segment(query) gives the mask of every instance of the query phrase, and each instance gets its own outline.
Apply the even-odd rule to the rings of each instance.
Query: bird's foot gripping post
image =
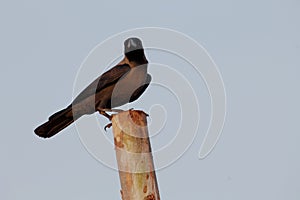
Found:
[[[123,110],[119,109],[97,109],[98,112],[102,115],[109,119],[110,122],[112,119],[112,115],[110,115],[106,112],[117,112],[115,113],[123,112]],[[106,129],[111,127],[112,125],[112,123],[107,124],[104,128],[105,132],[106,130]],[[130,110],[132,110],[131,108]]]
[[[142,111],[133,110],[129,110],[112,115],[112,124],[114,137],[114,141],[119,172],[119,174],[121,185],[121,192],[122,200],[158,200],[160,199],[156,177],[148,131],[147,124],[147,114]]]
[[[106,110],[102,109],[98,109],[98,112],[102,115],[109,119],[111,122],[112,116],[107,113]]]

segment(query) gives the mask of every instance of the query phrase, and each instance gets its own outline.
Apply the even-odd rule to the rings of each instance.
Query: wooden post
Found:
[[[121,112],[112,116],[112,124],[114,136],[114,140],[117,160],[121,185],[121,192],[122,200],[159,200],[160,198],[158,188],[152,156],[150,142],[148,132],[146,114],[142,111],[131,110],[127,111]]]

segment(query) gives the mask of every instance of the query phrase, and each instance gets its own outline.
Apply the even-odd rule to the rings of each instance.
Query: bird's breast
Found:
[[[147,65],[142,65],[140,66],[134,67],[127,73],[122,77],[120,79],[116,84],[113,90],[111,98],[112,107],[116,107],[114,105],[119,106],[117,105],[122,105],[129,102],[130,99],[132,95],[137,89],[145,84],[147,75]]]

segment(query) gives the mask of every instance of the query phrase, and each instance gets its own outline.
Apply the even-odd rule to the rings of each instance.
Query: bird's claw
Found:
[[[105,132],[106,130],[106,129],[111,127],[112,125],[112,123],[107,124],[104,128]]]

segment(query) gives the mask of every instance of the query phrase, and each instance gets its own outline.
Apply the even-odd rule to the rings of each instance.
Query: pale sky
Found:
[[[1,24],[0,43],[0,88],[2,92],[1,100],[0,181],[0,200],[8,200],[99,199],[120,199],[120,187],[118,173],[103,165],[91,156],[81,142],[74,126],[69,127],[53,139],[45,140],[36,137],[33,132],[35,127],[46,120],[52,113],[71,103],[74,80],[82,62],[94,47],[112,35],[133,28],[153,26],[173,29],[188,35],[204,46],[219,68],[224,81],[227,97],[227,117],[220,140],[209,156],[203,160],[198,160],[198,154],[209,120],[209,101],[204,82],[195,78],[192,73],[186,72],[194,84],[200,84],[196,88],[203,117],[199,132],[191,146],[184,155],[170,166],[157,171],[161,199],[250,200],[281,199],[296,200],[300,198],[299,182],[300,178],[300,137],[299,119],[300,107],[299,80],[300,52],[300,2],[295,0],[237,1],[153,1],[143,2],[139,1],[121,2],[111,1],[106,3],[93,1],[80,2],[68,1],[1,1],[0,6],[0,20]],[[169,124],[174,124],[178,118],[175,106],[167,107],[176,103],[175,99],[168,101],[162,97],[167,93],[154,86],[149,88],[141,99],[131,106],[147,110],[152,106],[148,102],[164,105],[170,113],[166,119],[167,127],[151,140],[154,149],[159,149],[171,141],[174,136]],[[165,53],[148,51],[147,56],[150,61],[168,64],[179,70],[186,66]],[[106,135],[111,140],[111,130]],[[159,110],[152,110],[154,116]],[[100,123],[107,123],[101,117]],[[114,156],[113,147],[110,153]]]

